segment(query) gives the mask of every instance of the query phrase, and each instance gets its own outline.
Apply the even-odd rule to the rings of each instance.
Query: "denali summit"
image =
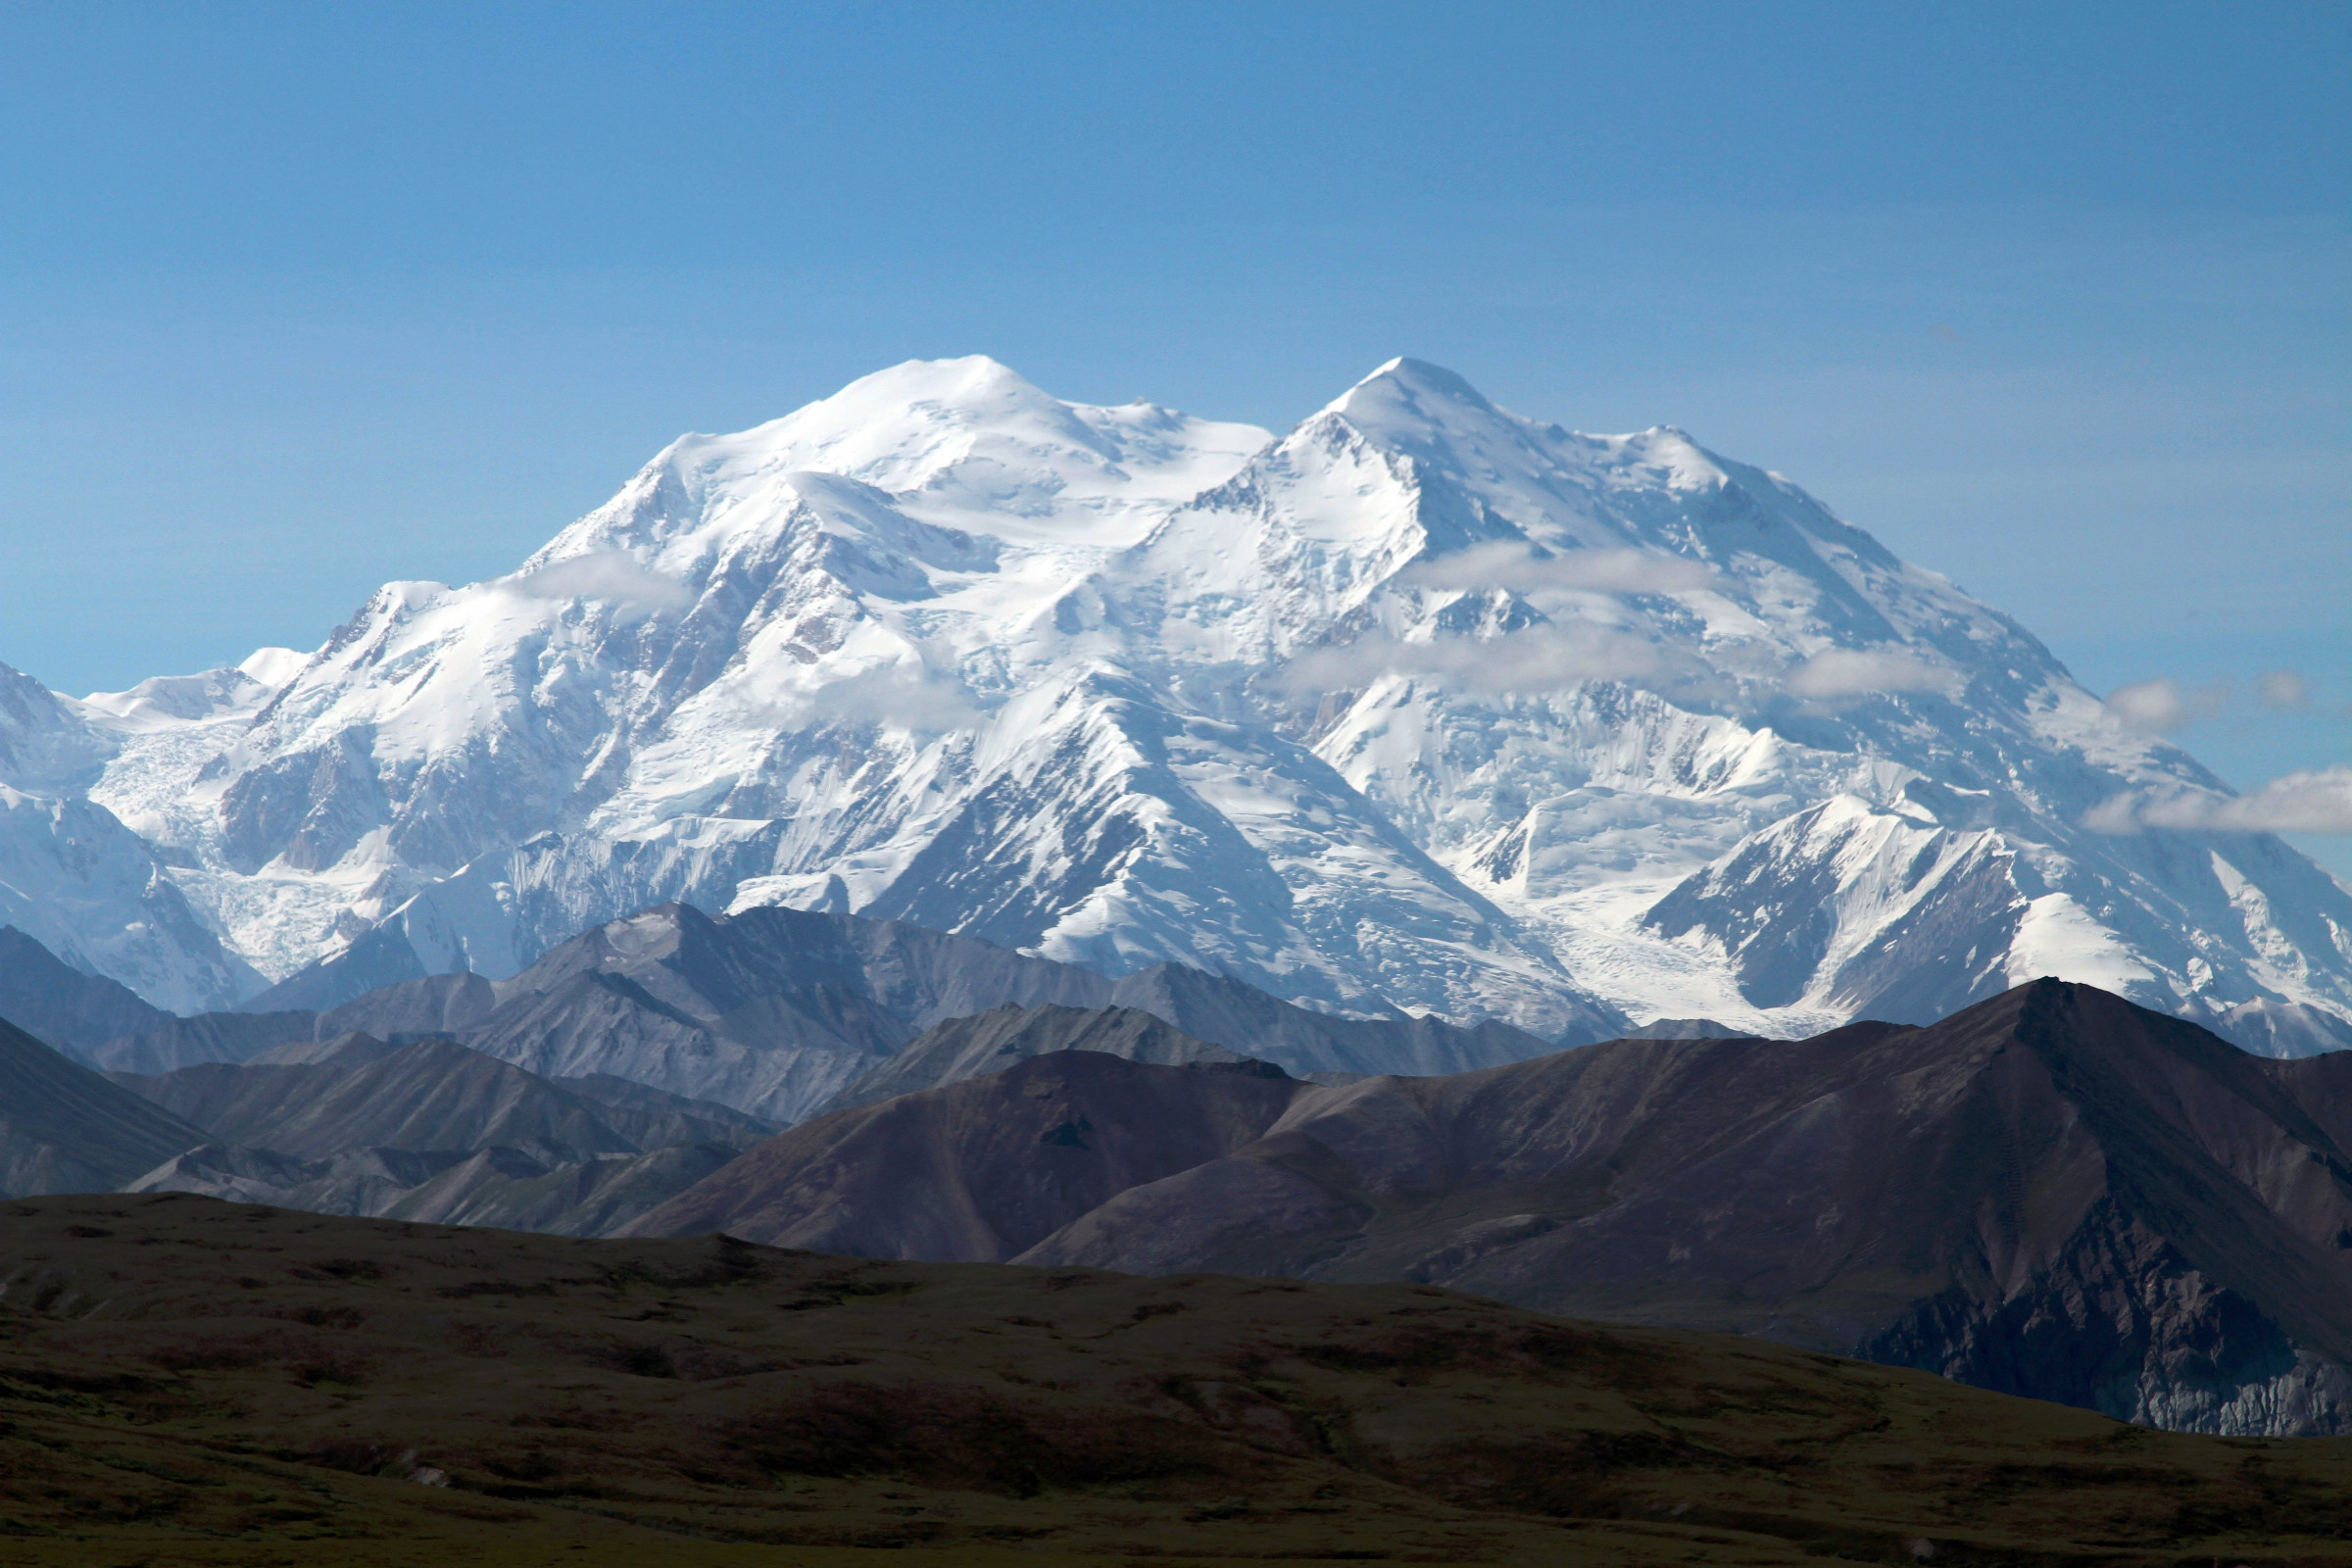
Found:
[[[1888,552],[1781,476],[1716,457],[1674,428],[1596,438],[1505,414],[1449,371],[1396,360],[1284,436],[1155,408],[1072,406],[981,358],[898,366],[750,432],[682,438],[509,576],[462,587],[389,583],[319,648],[75,701],[0,670],[0,919],[169,1008],[227,1006],[294,975],[312,1006],[410,974],[511,975],[581,929],[667,900],[718,912],[773,904],[897,919],[1119,975],[1173,959],[1329,1012],[1502,1019],[1551,1041],[1591,1041],[1664,1016],[1797,1036],[1860,1016],[1926,1022],[2037,974],[2092,983],[2280,1054],[2352,1043],[2352,893],[2270,835],[2111,830],[2132,802],[2227,790],[2182,750],[2127,726],[2017,623]]]

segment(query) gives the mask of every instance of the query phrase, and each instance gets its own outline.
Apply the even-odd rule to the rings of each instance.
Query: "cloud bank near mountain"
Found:
[[[1810,658],[1788,672],[1785,683],[1788,693],[1800,698],[1826,700],[1880,694],[1921,691],[1953,693],[1959,685],[1953,673],[1899,651],[1881,649],[1832,649]]]
[[[2352,833],[2352,764],[2295,771],[2271,781],[2250,796],[2233,797],[2208,792],[2120,795],[2100,805],[2085,820],[2098,831],[2120,834],[2152,829],[2240,832]]]
[[[1540,554],[1525,544],[1501,541],[1475,546],[1416,564],[1400,575],[1401,584],[1435,589],[1593,592],[1618,594],[1668,595],[1718,590],[1727,585],[1721,574],[1704,563],[1630,549],[1588,549]]]
[[[693,603],[693,593],[683,584],[651,570],[622,551],[599,551],[553,561],[505,579],[505,586],[527,597],[550,600],[581,599],[606,602],[627,611],[648,614],[679,611]]]
[[[2171,734],[2203,720],[2244,711],[2250,707],[2277,712],[2302,711],[2312,706],[2308,681],[2298,672],[2287,668],[2262,672],[2254,682],[2250,701],[2228,681],[2193,686],[2171,677],[2159,677],[2119,687],[2105,699],[2108,710],[2129,727],[2144,733]]]

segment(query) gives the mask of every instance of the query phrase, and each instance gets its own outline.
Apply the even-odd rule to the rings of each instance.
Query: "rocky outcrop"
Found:
[[[2167,1429],[2241,1436],[2352,1432],[2352,1374],[2339,1362],[2303,1348],[2250,1297],[2217,1284],[2161,1237],[2104,1199],[2072,1236],[2062,1255],[2013,1296],[1989,1304],[1962,1289],[1943,1293],[1853,1348],[1866,1359],[1931,1370],[1975,1386],[2096,1409],[2119,1419]]]

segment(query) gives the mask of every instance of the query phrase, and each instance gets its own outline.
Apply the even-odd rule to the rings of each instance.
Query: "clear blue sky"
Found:
[[[896,360],[986,351],[1067,398],[1153,401],[1283,426],[1397,352],[1446,363],[1518,411],[1595,431],[1676,422],[1724,453],[1786,471],[1896,549],[2021,616],[2096,690],[2161,675],[2236,695],[2180,737],[2238,785],[2352,759],[2352,11],[2344,4],[1920,5],[18,5],[0,9],[0,658],[75,693],[235,660],[260,643],[315,644],[385,578],[468,579],[506,569],[681,430],[741,428]],[[2261,671],[2300,670],[2313,702],[2291,712],[2251,701]],[[2349,873],[2352,844],[2307,843]]]

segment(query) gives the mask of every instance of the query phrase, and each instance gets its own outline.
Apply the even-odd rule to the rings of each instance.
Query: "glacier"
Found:
[[[241,665],[74,701],[11,670],[0,681],[0,920],[180,1011],[253,997],[363,952],[369,981],[466,969],[505,979],[581,929],[669,900],[722,912],[771,905],[899,919],[1119,975],[1176,960],[1342,1015],[1503,1019],[1551,1041],[1587,1041],[1660,1017],[1706,1017],[1767,1035],[1807,1035],[1862,1015],[1922,1022],[2043,973],[2094,984],[2281,1054],[2352,1044],[2352,892],[2271,835],[2097,828],[2115,800],[2229,791],[2180,747],[2127,725],[2018,623],[1889,552],[1782,476],[1717,457],[1675,428],[1592,437],[1503,412],[1448,370],[1394,360],[1285,435],[1152,407],[1065,404],[986,358],[902,364],[751,431],[683,437],[507,576],[468,585],[388,583],[315,651],[263,650]]]

